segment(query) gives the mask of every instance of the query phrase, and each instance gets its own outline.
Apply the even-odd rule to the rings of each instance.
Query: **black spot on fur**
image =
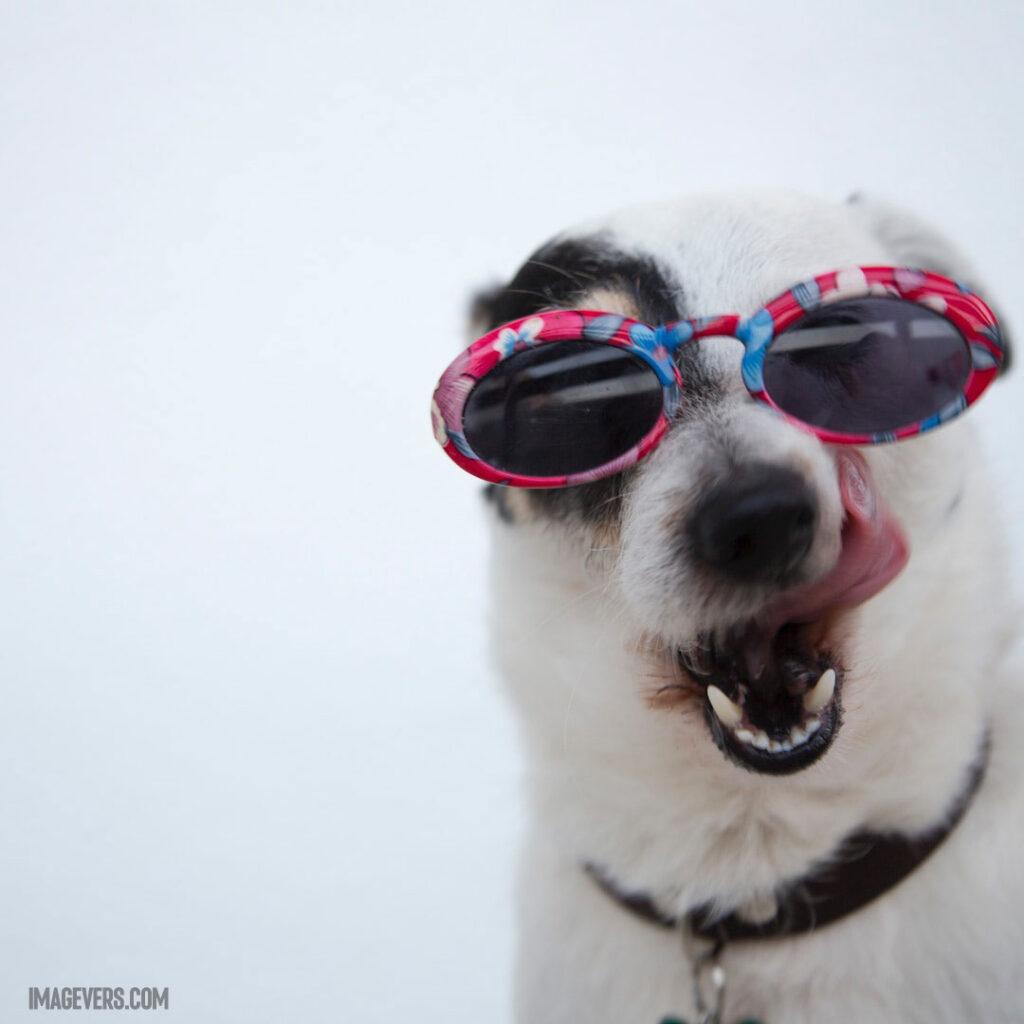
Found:
[[[484,499],[494,505],[498,518],[507,523],[512,524],[515,519],[509,504],[507,488],[494,484],[485,484],[483,492]]]
[[[556,240],[543,246],[528,259],[505,287],[478,293],[471,306],[475,321],[489,329],[549,308],[571,308],[585,294],[596,289],[618,290],[632,300],[642,320],[653,325],[683,318],[682,289],[652,257],[620,251],[607,239],[599,235],[589,237]],[[530,491],[530,499],[536,508],[554,519],[581,521],[594,526],[611,524],[617,520],[630,471],[589,484],[568,488]],[[719,393],[718,385],[705,374],[695,352],[684,347],[678,358],[687,400],[694,403],[713,398]]]

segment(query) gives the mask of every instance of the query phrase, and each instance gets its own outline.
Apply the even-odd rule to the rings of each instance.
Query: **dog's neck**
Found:
[[[828,860],[802,877],[786,881],[770,899],[752,907],[740,907],[721,917],[705,906],[694,908],[682,917],[661,907],[650,894],[630,887],[598,864],[588,863],[583,866],[599,888],[626,911],[654,925],[672,930],[686,925],[693,933],[719,944],[741,940],[791,937],[840,921],[890,892],[931,857],[963,820],[984,779],[989,759],[990,733],[987,729],[974,759],[967,770],[963,788],[940,823],[922,835],[908,836],[897,833],[879,834],[864,829],[848,836]]]

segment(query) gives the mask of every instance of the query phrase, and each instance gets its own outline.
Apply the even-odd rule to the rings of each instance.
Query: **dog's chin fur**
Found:
[[[595,888],[580,866],[597,862],[629,890],[643,890],[676,914],[709,902],[725,911],[752,905],[828,858],[845,836],[859,829],[921,834],[942,824],[989,729],[992,759],[985,782],[963,823],[924,867],[877,902],[818,933],[727,948],[728,1017],[756,1017],[774,1023],[1024,1020],[1024,874],[1018,867],[1024,827],[1021,798],[1020,675],[1003,665],[1014,618],[989,486],[969,416],[914,441],[864,451],[879,490],[908,535],[912,558],[898,579],[846,618],[842,651],[844,723],[830,748],[811,766],[783,778],[744,771],[715,747],[699,699],[664,703],[656,697],[673,673],[672,651],[715,617],[744,611],[698,591],[698,582],[668,571],[665,560],[674,507],[684,508],[708,444],[797,464],[816,482],[824,511],[818,559],[834,559],[839,510],[831,452],[730,391],[696,420],[681,422],[658,451],[619,486],[615,520],[551,509],[537,496],[505,491],[493,520],[493,638],[501,671],[522,726],[532,816],[520,880],[521,930],[516,1019],[528,1023],[650,1024],[671,1013],[692,1016],[691,981],[679,938],[637,920]],[[917,223],[883,208],[834,207],[785,196],[702,201],[619,216],[601,230],[631,252],[658,259],[689,296],[688,316],[729,310],[748,313],[790,283],[839,265],[877,261],[957,269],[958,256]],[[712,339],[714,372],[739,376],[729,342]]]

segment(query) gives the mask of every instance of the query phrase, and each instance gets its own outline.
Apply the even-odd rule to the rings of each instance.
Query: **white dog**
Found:
[[[1024,1021],[1024,843],[1021,675],[1003,666],[1014,626],[1002,546],[971,414],[914,440],[859,449],[831,448],[750,400],[740,378],[740,344],[714,336],[687,346],[680,358],[685,387],[681,410],[661,446],[634,469],[608,480],[556,491],[489,487],[494,515],[494,643],[526,746],[531,819],[520,879],[521,926],[516,1016],[524,1024],[655,1024],[667,1017],[711,1021],[724,978],[723,1023],[749,1018],[769,1024]],[[546,308],[601,309],[654,323],[726,312],[751,313],[790,285],[831,269],[870,264],[917,266],[970,280],[961,257],[936,233],[900,211],[858,201],[836,206],[790,194],[697,200],[628,212],[557,238],[528,261],[508,286],[480,299],[476,313],[485,328]],[[857,554],[846,530],[860,520],[887,535],[896,566],[857,607],[836,612],[814,586],[804,587],[799,627],[785,622],[787,581],[830,580]],[[717,526],[738,502],[764,493],[797,495],[813,509],[799,538],[777,537],[716,561]],[[742,717],[760,697],[747,683],[766,667],[806,709],[789,738],[772,738]],[[770,630],[749,627],[768,607],[775,610]],[[744,707],[728,697],[730,675],[742,687]]]

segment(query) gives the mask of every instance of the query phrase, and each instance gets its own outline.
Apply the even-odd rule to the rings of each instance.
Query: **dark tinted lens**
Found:
[[[462,414],[465,439],[480,458],[500,471],[531,476],[558,476],[594,469],[625,453],[653,427],[663,406],[663,389],[652,368],[638,357],[613,346],[584,342],[556,342],[515,354],[498,364],[472,391]]]
[[[961,395],[971,365],[967,343],[952,323],[926,307],[897,298],[869,297],[862,299],[837,302],[812,311],[772,342],[763,365],[765,390],[781,409],[811,425],[845,433],[870,433],[891,431],[928,418]]]

